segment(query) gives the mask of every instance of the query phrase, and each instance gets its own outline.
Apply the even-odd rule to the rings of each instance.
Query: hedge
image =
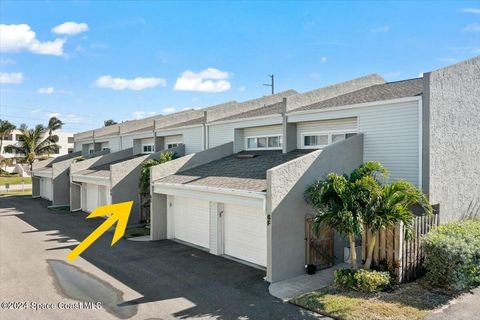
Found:
[[[456,221],[437,227],[422,238],[425,252],[425,257],[426,279],[431,285],[451,290],[462,290],[470,288],[480,284],[480,219],[473,220]]]

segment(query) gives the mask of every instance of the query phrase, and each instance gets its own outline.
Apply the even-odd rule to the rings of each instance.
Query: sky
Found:
[[[242,101],[270,94],[270,88],[262,85],[269,82],[268,74],[275,74],[275,92],[292,89],[302,92],[372,73],[378,73],[388,81],[393,81],[418,77],[421,73],[437,69],[480,54],[480,1],[364,2],[235,1],[230,2],[82,1],[2,1],[0,5],[0,117],[18,125],[25,123],[30,126],[47,122],[49,117],[56,116],[66,123],[62,131],[77,132],[101,127],[106,119],[121,121],[213,105],[233,100]]]

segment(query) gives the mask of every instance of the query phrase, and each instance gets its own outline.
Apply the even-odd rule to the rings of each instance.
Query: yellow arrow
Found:
[[[117,224],[111,244],[112,246],[123,237],[126,228],[133,203],[133,201],[129,201],[116,204],[99,207],[97,208],[87,216],[87,219],[111,214],[109,218],[98,227],[95,230],[67,255],[67,259],[72,262],[84,251],[104,233],[117,222]]]

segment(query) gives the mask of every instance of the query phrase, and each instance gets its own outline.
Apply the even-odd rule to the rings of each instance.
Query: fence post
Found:
[[[397,279],[397,281],[401,283],[403,279],[403,267],[404,267],[402,262],[403,258],[404,235],[404,228],[403,223],[400,222],[400,223],[395,226],[394,243],[394,253],[395,259],[394,257],[395,272]]]

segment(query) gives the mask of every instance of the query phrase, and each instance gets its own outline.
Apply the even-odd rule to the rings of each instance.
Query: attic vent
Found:
[[[253,158],[257,156],[256,154],[237,154],[235,157],[238,159],[248,159]]]

